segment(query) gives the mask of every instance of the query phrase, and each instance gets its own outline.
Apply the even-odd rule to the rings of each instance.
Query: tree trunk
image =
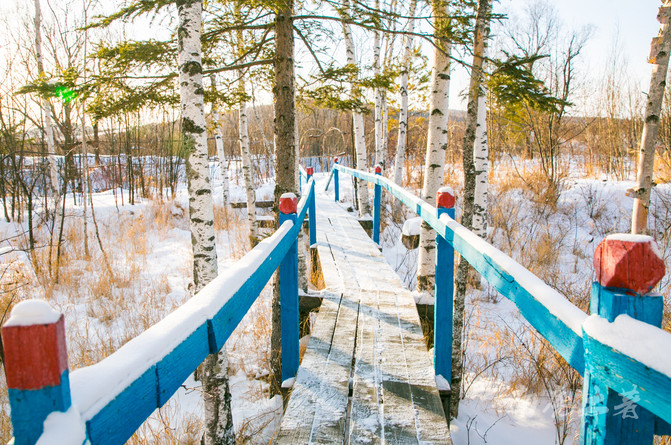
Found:
[[[653,181],[654,158],[662,104],[666,83],[669,60],[669,51],[671,51],[671,33],[668,29],[669,25],[671,2],[667,0],[659,10],[658,19],[662,24],[658,37],[653,40],[650,61],[653,65],[645,115],[645,121],[640,144],[637,177],[637,183],[634,189],[635,196],[632,223],[632,234],[646,233],[648,212]]]
[[[44,130],[47,146],[45,160],[48,171],[49,185],[54,202],[53,219],[51,225],[52,234],[57,230],[57,224],[60,218],[59,214],[61,210],[60,201],[60,183],[57,160],[55,155],[56,151],[54,133],[52,123],[52,110],[47,98],[42,98],[42,107],[44,115]],[[42,47],[41,24],[41,9],[40,0],[34,0],[35,8],[35,16],[34,20],[35,32],[35,46],[38,74],[41,78],[45,76],[43,62]],[[49,250],[49,270],[51,271],[53,248],[53,235],[52,235]],[[59,249],[63,239],[59,236],[56,241]],[[45,189],[45,196],[47,192]]]
[[[293,31],[293,0],[279,0],[277,4],[275,27],[275,43],[276,47],[274,64],[275,72],[275,84],[273,88],[275,107],[274,129],[275,147],[276,184],[274,194],[274,208],[277,219],[279,214],[279,198],[283,193],[295,192],[297,168],[295,128],[295,118],[294,48]],[[274,376],[276,385],[271,385],[271,396],[279,393],[281,382],[281,341],[279,297],[279,276],[275,274],[272,310],[271,356],[271,370]]]
[[[464,193],[462,219],[461,224],[470,230],[473,225],[475,182],[475,168],[473,160],[473,153],[476,137],[479,97],[482,93],[484,53],[489,32],[489,24],[491,12],[491,0],[479,0],[477,10],[474,41],[473,60],[469,90],[464,141],[462,152],[464,176]],[[451,399],[451,416],[457,417],[461,390],[461,384],[463,372],[463,360],[462,341],[464,325],[466,284],[470,266],[464,258],[460,256],[455,283],[453,334]]]
[[[193,276],[196,293],[217,276],[217,260],[213,219],[213,210],[209,171],[202,77],[201,52],[201,42],[202,0],[177,0],[179,21],[178,36],[180,93],[182,117],[182,135],[186,156],[186,173],[189,198],[189,210],[190,226],[193,251]],[[205,410],[205,430],[203,440],[206,445],[235,444],[232,417],[230,409],[230,392],[228,387],[226,350],[225,345],[218,354],[211,354],[204,362],[202,375],[205,390],[203,394]]]
[[[376,86],[375,91],[374,120],[375,124],[375,163],[384,167],[385,161],[384,138],[383,121],[382,98],[382,89]],[[374,33],[374,46],[373,69],[375,75],[381,75],[381,70],[380,62],[381,44],[380,31],[375,30]],[[379,9],[380,0],[375,0],[375,9]]]
[[[252,248],[259,242],[257,216],[256,218],[256,209],[255,205],[256,201],[254,180],[254,168],[253,161],[250,150],[248,131],[248,121],[245,101],[239,104],[239,136],[242,161],[243,177],[245,183],[245,187],[247,206],[247,214],[249,229],[249,237]],[[241,89],[244,91],[244,83],[242,80],[243,73],[239,73]]]
[[[215,100],[212,104],[212,117],[215,130],[215,145],[219,161],[220,172],[222,183],[222,202],[224,207],[229,206],[229,196],[230,192],[228,171],[226,163],[223,140],[223,126],[219,121],[219,116],[218,107]],[[216,76],[212,74],[211,81],[212,88],[216,93],[217,87]]]
[[[409,73],[411,61],[413,37],[410,35],[404,35],[404,52],[402,64],[400,92],[400,102],[397,147],[395,157],[395,162],[394,181],[401,186],[403,185],[403,168],[405,157],[407,141],[408,111],[408,89]],[[416,6],[416,0],[412,0],[410,4],[410,9],[409,16],[414,17]],[[408,25],[408,33],[414,32],[414,19],[410,18]],[[396,201],[395,208],[395,212],[398,216],[400,209],[400,202]],[[449,61],[447,65],[449,67]]]
[[[362,170],[367,170],[365,132],[363,114],[360,110],[353,110],[352,115],[353,121],[353,131],[356,160],[356,168]],[[348,65],[356,66],[356,60],[354,48],[354,43],[351,29],[348,23],[350,5],[349,0],[344,0],[342,9],[340,13],[343,20],[342,24],[346,49],[346,60]],[[359,179],[357,182],[357,193],[360,217],[371,214],[368,189],[366,181]],[[351,87],[351,91],[354,98],[361,98],[361,91],[353,80]]]
[[[487,192],[488,188],[489,156],[487,136],[487,119],[486,90],[483,84],[483,92],[478,98],[478,110],[475,142],[474,149],[475,186],[474,197],[473,232],[485,240],[487,235]]]
[[[432,5],[435,18],[435,29],[445,31],[435,36],[434,63],[431,80],[430,113],[429,118],[424,180],[422,199],[435,206],[435,199],[437,191],[443,184],[444,165],[446,156],[449,113],[450,56],[451,48],[448,31],[451,25],[447,16],[449,12],[449,1],[441,0],[434,0]],[[417,275],[417,291],[433,292],[435,276],[435,233],[428,224],[423,223],[420,230],[420,238]],[[399,146],[400,144],[400,129],[399,131]]]

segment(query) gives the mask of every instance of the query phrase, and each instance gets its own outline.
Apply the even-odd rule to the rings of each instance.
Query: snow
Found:
[[[280,197],[280,199],[295,199],[297,198],[295,194],[291,192],[289,192],[282,194]]]
[[[450,384],[444,376],[440,375],[436,375],[435,377],[436,381],[436,384],[439,391],[449,391],[451,388]]]
[[[651,236],[647,235],[638,234],[622,233],[617,233],[606,236],[605,240],[610,240],[628,242],[641,243],[645,243],[650,242],[655,240]]]
[[[420,230],[422,222],[423,221],[421,217],[416,217],[408,219],[404,222],[402,230],[402,234],[406,236],[417,236],[420,234]]]
[[[112,355],[96,364],[74,371],[71,376],[72,400],[79,407],[84,419],[89,420],[151,366],[161,360],[208,319],[213,317],[219,310],[257,269],[293,225],[293,223],[285,224],[272,236],[262,241],[232,267],[228,268],[193,297],[176,310],[138,336],[131,340]]]
[[[75,406],[71,406],[66,412],[53,412],[44,420],[44,431],[35,445],[81,445],[85,443],[89,443],[86,437],[86,426]]]
[[[12,311],[9,319],[3,326],[26,326],[42,324],[52,324],[57,322],[60,318],[61,314],[53,309],[48,303],[42,300],[32,299],[22,301],[15,305]]]
[[[514,278],[517,283],[526,290],[556,317],[562,321],[579,336],[582,336],[582,323],[588,317],[585,313],[575,306],[556,290],[548,285],[527,269],[492,245],[468,230],[446,215],[442,215],[440,221],[478,251],[492,259],[497,265]]]
[[[659,246],[654,238],[648,235],[637,234],[621,233],[613,234],[607,236],[604,240],[609,240],[626,242],[637,243],[650,243],[653,253],[659,258],[663,260],[664,258]]]
[[[453,188],[449,186],[443,186],[438,189],[437,193],[447,193],[453,196],[456,196]]]
[[[283,381],[281,387],[284,389],[292,388],[294,385],[295,381],[295,377],[291,378],[290,378]]]
[[[671,357],[667,352],[671,350],[671,334],[652,325],[634,319],[624,314],[619,316],[611,323],[605,319],[596,315],[589,316],[583,325],[584,330],[589,336],[610,347],[624,354],[661,373],[671,377]]]

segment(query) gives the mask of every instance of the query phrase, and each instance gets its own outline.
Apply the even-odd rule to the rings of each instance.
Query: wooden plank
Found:
[[[319,227],[317,244],[324,280],[328,288],[342,293],[326,363],[310,359],[314,354],[313,348],[321,347],[324,354],[324,345],[311,341],[300,369],[278,438],[278,443],[451,443],[435,381],[432,364],[427,352],[412,294],[403,285],[378,249],[353,216],[348,214],[336,203],[318,197],[317,223]],[[351,401],[346,397],[351,385]],[[308,434],[307,426],[310,421],[312,426]],[[317,328],[322,320],[318,317]]]
[[[255,207],[258,208],[272,208],[272,207],[274,203],[272,200],[268,201],[269,200],[263,200],[259,201],[255,201]],[[231,202],[230,204],[232,208],[246,208],[247,206],[247,202]]]
[[[378,379],[378,359],[379,353],[376,349],[376,344],[379,333],[379,321],[376,316],[377,304],[377,293],[371,292],[363,292],[362,294],[357,335],[356,352],[356,358],[352,386],[351,411],[350,427],[348,432],[350,444],[373,444],[382,443],[381,403]]]
[[[317,320],[296,378],[287,409],[286,409],[276,443],[281,444],[290,444],[309,443],[314,417],[320,397],[319,388],[314,386],[320,386],[316,380],[322,376],[330,349],[340,304],[340,295],[326,294],[324,298],[318,314]]]

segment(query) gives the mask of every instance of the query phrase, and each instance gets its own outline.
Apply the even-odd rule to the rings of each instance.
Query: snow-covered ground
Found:
[[[88,236],[89,261],[84,257],[80,206],[68,199],[65,257],[58,286],[50,283],[44,267],[37,271],[23,250],[26,242],[17,223],[0,222],[0,258],[5,270],[0,285],[7,294],[15,293],[18,300],[46,297],[52,306],[65,313],[71,369],[95,363],[168,314],[191,296],[190,234],[188,230],[186,189],[181,186],[174,201],[163,203],[141,200],[134,205],[120,204],[120,190],[97,193],[93,197],[102,243],[111,266],[111,275],[106,269],[89,219]],[[458,417],[451,426],[454,444],[517,444],[574,443],[580,414],[581,382],[555,359],[518,313],[514,305],[481,282],[480,289],[472,288],[468,296],[464,396]],[[490,195],[489,240],[585,310],[592,278],[592,255],[598,243],[609,233],[628,231],[632,200],[624,195],[634,183],[595,179],[567,179],[557,204],[546,202],[513,180],[511,171],[502,168],[494,170]],[[266,398],[270,334],[270,293],[267,287],[228,342],[235,426],[239,437],[250,443],[268,443],[278,423],[281,400]],[[191,376],[173,398],[140,429],[134,443],[186,443],[197,440],[202,408],[199,384]],[[216,224],[219,267],[222,271],[248,249],[244,209],[217,213],[225,221]],[[383,253],[409,287],[414,289],[416,251],[408,251],[400,241],[402,223],[388,223],[382,235]],[[671,186],[661,185],[656,188],[651,224],[667,258],[670,252],[667,239],[671,208]],[[341,199],[352,202],[351,179],[341,174]],[[231,189],[231,201],[244,201],[244,189],[235,183]],[[258,200],[272,196],[272,183],[264,183],[257,192]],[[2,400],[1,424],[7,425],[6,393]],[[221,185],[215,182],[214,197],[220,203]],[[665,278],[660,289],[666,296],[669,281]],[[452,184],[458,197],[461,191],[457,184]]]

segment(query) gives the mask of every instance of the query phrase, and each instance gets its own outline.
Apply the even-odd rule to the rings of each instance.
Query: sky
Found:
[[[614,52],[614,43],[617,39],[623,63],[629,78],[640,85],[641,91],[647,91],[650,77],[651,67],[647,62],[651,39],[657,35],[660,26],[656,19],[657,10],[662,3],[658,0],[550,0],[566,29],[579,29],[589,25],[593,31],[584,49],[580,69],[589,81],[596,82],[605,69],[608,59]],[[468,85],[468,72],[462,68],[456,68],[452,77],[450,107],[454,109],[466,109],[462,93]],[[494,11],[511,17],[521,13],[530,0],[499,0],[494,3]],[[0,16],[10,16],[19,3],[32,10],[31,5],[26,5],[26,0],[0,0]]]
[[[647,63],[652,38],[657,36],[660,26],[656,18],[658,9],[662,3],[658,0],[557,0],[549,2],[555,7],[560,19],[567,29],[578,29],[588,26],[592,29],[591,35],[585,46],[581,63],[579,68],[593,85],[604,70],[614,50],[614,43],[617,39],[626,71],[632,81],[639,83],[642,91],[648,91],[651,71],[651,65]],[[468,73],[463,69],[455,69],[450,93],[452,109],[466,109],[466,104],[460,95],[468,84]],[[494,12],[503,13],[511,17],[522,12],[529,2],[525,0],[501,0],[494,3]]]

